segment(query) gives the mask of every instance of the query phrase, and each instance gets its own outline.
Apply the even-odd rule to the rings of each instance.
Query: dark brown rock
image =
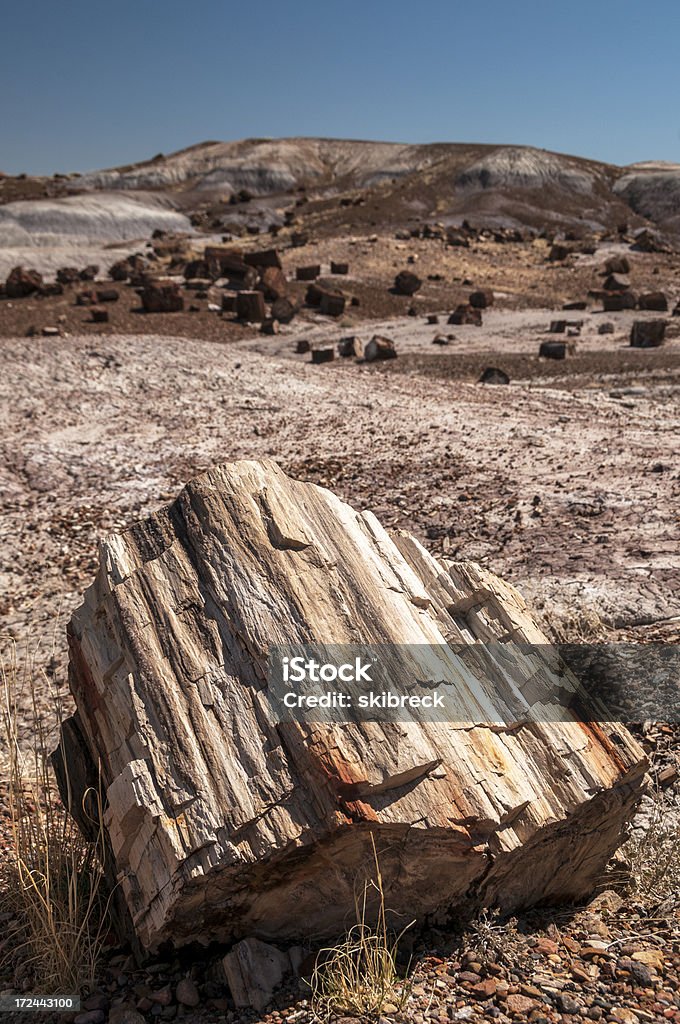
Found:
[[[539,357],[561,360],[566,357],[567,349],[566,342],[560,341],[544,341],[540,343],[539,353]]]
[[[295,351],[298,354],[304,354],[310,351],[311,347],[309,341],[306,339],[299,339],[296,344]]]
[[[628,291],[627,292],[611,293],[602,295],[603,307],[604,311],[621,311],[627,309],[634,309],[637,301],[635,293]]]
[[[333,361],[335,357],[335,349],[331,347],[327,347],[323,348],[315,349],[311,351],[311,360],[312,364],[320,364]]]
[[[494,293],[490,290],[477,290],[479,291],[472,292],[469,297],[469,305],[478,309],[484,309],[492,305],[494,300]]]
[[[40,291],[43,289],[43,278],[37,271],[17,266],[10,273],[5,283],[5,293],[8,298],[13,299],[25,297]]]
[[[345,310],[346,300],[345,296],[340,292],[324,291],[319,306],[320,312],[324,315],[335,317],[341,316]]]
[[[75,304],[78,306],[91,306],[97,304],[97,292],[94,290],[84,290],[76,294]]]
[[[486,367],[480,376],[479,381],[480,383],[497,385],[501,385],[509,384],[510,378],[506,372],[496,367]]]
[[[280,322],[286,324],[291,322],[294,318],[297,312],[297,307],[287,298],[283,297],[275,300],[271,306],[271,316]]]
[[[668,301],[666,295],[660,291],[644,293],[639,295],[638,302],[639,309],[644,310],[667,312],[668,308]]]
[[[551,322],[549,330],[549,333],[555,334],[556,333],[565,333],[567,324],[566,320],[556,320]]]
[[[107,303],[119,301],[119,292],[115,289],[101,289],[96,291],[96,298],[98,303]]]
[[[375,335],[363,346],[362,355],[363,360],[367,362],[392,359],[397,357],[397,352],[393,340],[387,337],[378,335]]]
[[[286,297],[288,292],[288,283],[284,273],[280,268],[273,266],[267,266],[262,270],[261,275],[260,286],[264,293],[265,297],[268,301],[273,301]]]
[[[631,330],[630,343],[632,347],[648,348],[661,346],[664,340],[667,321],[660,319],[635,321]]]
[[[607,259],[604,265],[604,275],[619,274],[627,275],[630,271],[630,263],[627,257],[622,254],[618,254]]]
[[[280,325],[278,320],[269,316],[263,320],[261,324],[261,333],[268,335],[277,335],[280,330]]]
[[[349,271],[349,264],[345,262],[341,262],[331,261],[330,266],[330,270],[331,274],[338,275],[347,275]]]
[[[97,323],[105,323],[109,321],[109,313],[107,309],[98,306],[94,306],[90,309],[92,322]]]
[[[262,292],[258,291],[245,290],[237,293],[236,309],[237,317],[247,322],[260,322],[264,320],[266,315],[264,299]]]
[[[609,274],[605,279],[602,286],[602,289],[607,292],[624,292],[630,290],[630,281],[627,276],[619,274]]]
[[[395,277],[394,288],[398,295],[412,296],[422,287],[422,281],[417,275],[407,270],[403,270]]]
[[[296,268],[296,280],[303,281],[314,281],[320,274],[321,269],[319,264],[315,265],[311,265],[299,267]]]
[[[567,245],[560,243],[554,243],[551,248],[547,259],[551,262],[564,262],[570,254],[571,250]]]
[[[70,267],[62,267],[57,270],[56,276],[56,280],[63,285],[69,285],[77,282],[81,280],[80,273],[78,268]]]
[[[91,264],[81,270],[79,276],[81,281],[93,281],[99,272],[99,266]]]
[[[448,323],[454,325],[469,325],[482,326],[482,317],[481,310],[473,308],[468,304],[460,304],[448,318]]]
[[[257,269],[264,268],[273,268],[282,269],[282,265],[277,249],[270,249],[257,252],[247,252],[243,254],[243,259],[246,264]]]
[[[237,297],[235,292],[223,292],[221,299],[221,307],[223,312],[228,312],[232,313],[236,312],[236,305]]]
[[[183,311],[184,307],[184,300],[178,284],[172,281],[160,279],[153,279],[148,281],[142,290],[141,297],[143,307],[145,311],[150,313],[157,312],[167,313]]]

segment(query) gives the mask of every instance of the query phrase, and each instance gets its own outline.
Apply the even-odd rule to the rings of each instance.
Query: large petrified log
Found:
[[[545,643],[516,590],[474,564],[438,562],[409,534],[387,534],[370,512],[358,513],[325,489],[291,480],[274,463],[241,461],[219,467],[188,484],[173,505],[102,543],[98,575],[70,623],[71,685],[77,704],[77,722],[65,730],[60,767],[76,765],[72,744],[87,745],[91,765],[100,762],[106,799],[105,822],[116,872],[140,943],[151,950],[161,943],[237,939],[247,935],[277,939],[333,935],[352,918],[357,881],[372,873],[372,835],[377,845],[389,908],[404,921],[450,910],[497,904],[508,909],[545,899],[572,899],[589,891],[613,850],[642,788],[645,764],[642,752],[624,728],[569,721],[511,726],[431,721],[320,723],[275,721],[267,695],[267,653],[271,644],[315,642],[444,645],[513,640]],[[71,799],[76,814],[87,773],[81,754]]]

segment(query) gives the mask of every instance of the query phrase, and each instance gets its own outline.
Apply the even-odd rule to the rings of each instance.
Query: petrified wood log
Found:
[[[623,727],[571,721],[510,727],[449,722],[276,723],[267,696],[267,651],[275,643],[475,644],[484,640],[545,642],[516,590],[472,563],[438,562],[408,533],[388,534],[370,512],[358,513],[324,488],[291,480],[273,463],[242,461],[218,467],[189,483],[172,506],[102,542],[99,572],[69,626],[71,685],[78,709],[76,726],[67,726],[64,760],[71,763],[68,744],[76,735],[88,749],[90,765],[100,762],[106,799],[105,824],[118,878],[140,943],[151,950],[163,942],[229,941],[251,935],[270,940],[332,936],[352,922],[356,886],[373,872],[372,835],[377,843],[388,906],[400,922],[489,904],[511,909],[543,899],[571,899],[588,892],[615,848],[643,785],[645,756]],[[80,804],[79,780],[89,773],[82,764],[71,783],[73,805]]]

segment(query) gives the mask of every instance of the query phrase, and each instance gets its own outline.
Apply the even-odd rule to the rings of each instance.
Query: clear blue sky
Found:
[[[5,3],[0,24],[0,171],[38,173],[94,169],[143,159],[208,139],[298,135],[424,142],[433,141],[513,142],[623,163],[646,159],[680,160],[680,3],[676,0],[505,0],[389,0],[249,0],[65,0]]]

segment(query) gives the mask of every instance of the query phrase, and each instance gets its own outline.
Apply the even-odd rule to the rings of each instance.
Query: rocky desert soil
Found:
[[[109,262],[136,250],[167,274],[171,257],[222,237],[226,216],[245,248],[279,247],[292,298],[302,304],[307,285],[293,281],[296,267],[320,262],[323,279],[355,300],[337,320],[306,308],[272,337],[219,312],[221,288],[187,289],[184,312],[143,314],[136,289],[123,283],[102,324],[74,300],[86,284],[65,285],[62,294],[0,300],[0,397],[1,629],[44,675],[37,702],[51,743],[55,735],[54,694],[69,712],[64,627],[95,570],[98,539],[172,500],[188,479],[219,460],[272,457],[294,476],[330,487],[357,508],[371,508],[386,526],[408,528],[436,553],[477,560],[518,586],[553,638],[677,642],[680,635],[678,500],[680,489],[680,319],[666,312],[666,343],[655,349],[630,348],[631,324],[661,315],[645,311],[604,312],[592,297],[582,311],[561,308],[597,288],[604,259],[626,253],[635,292],[664,290],[671,310],[680,296],[680,257],[672,245],[648,253],[631,249],[634,239],[614,226],[623,215],[626,189],[644,202],[676,170],[648,167],[617,176],[606,166],[504,154],[502,150],[436,154],[415,148],[370,151],[374,187],[344,150],[307,149],[288,146],[276,153],[290,162],[292,178],[270,188],[293,188],[311,158],[319,161],[317,194],[234,203],[199,190],[196,167],[235,188],[252,183],[242,152],[205,150],[105,175],[87,185],[115,189],[133,179],[143,189],[174,188],[173,201],[211,235],[173,239],[59,239],[59,249],[22,247],[27,213],[20,203],[67,200],[67,183],[5,182],[0,190],[16,245],[0,254],[7,270],[34,250],[35,265],[49,275],[68,252],[101,264],[99,287]],[[643,1022],[680,1019],[680,921],[676,887],[622,888],[614,876],[602,883],[606,893],[589,906],[532,913],[514,922],[484,921],[457,937],[450,930],[413,936],[414,989],[404,1014],[385,1011],[386,1018],[417,1021],[495,1020]],[[305,982],[291,982],[266,1015],[235,1009],[208,953],[171,955],[139,968],[126,951],[112,947],[80,1024],[141,1024],[145,1020],[309,1021],[311,1014]],[[452,166],[462,191],[492,173],[512,182],[512,224],[524,208],[517,181],[530,173],[534,188],[572,188],[571,225],[581,224],[565,260],[549,261],[555,227],[511,241],[478,235],[468,247],[446,246],[445,235],[412,237],[384,221],[436,212],[436,195]],[[634,826],[647,865],[661,856],[649,835],[674,833],[680,813],[677,734],[671,723],[639,725],[661,792],[660,802],[646,801]],[[298,343],[322,349],[351,334],[367,339],[377,333],[394,339],[398,358],[371,364],[344,357],[316,366]],[[449,325],[447,315],[477,287],[495,292],[481,326]],[[249,218],[277,217],[295,199],[295,224],[254,239],[243,226]],[[423,285],[413,298],[393,293],[396,272],[417,271]],[[22,736],[29,747],[34,731],[34,709],[27,691],[18,703]],[[564,360],[538,358],[539,343],[560,339],[576,347]],[[480,191],[472,207],[497,222],[504,210]],[[480,372],[497,366],[510,376],[508,385],[479,384]],[[604,188],[609,189],[596,230],[584,212]],[[331,276],[330,260],[349,262],[348,275]],[[15,961],[7,986],[25,983]],[[569,321],[563,334],[548,333],[557,318]],[[329,185],[343,166],[343,193]],[[129,214],[148,218],[156,200]],[[310,234],[292,246],[292,229]]]

